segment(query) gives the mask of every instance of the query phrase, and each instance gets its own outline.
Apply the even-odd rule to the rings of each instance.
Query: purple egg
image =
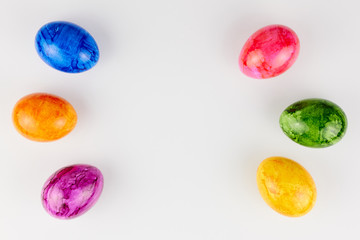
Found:
[[[97,201],[102,191],[104,182],[102,173],[95,167],[88,165],[78,164],[80,165],[74,165],[63,168],[54,173],[45,183],[42,192],[42,202],[45,209],[50,215],[60,219],[70,219],[81,215],[91,208]]]

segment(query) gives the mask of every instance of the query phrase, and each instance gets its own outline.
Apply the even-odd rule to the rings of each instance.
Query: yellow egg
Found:
[[[269,206],[279,213],[291,217],[298,217],[306,214],[312,209],[315,203],[317,193],[315,184],[311,176],[306,169],[296,162],[283,157],[271,157],[264,160],[259,166],[257,172],[257,183],[261,196]]]

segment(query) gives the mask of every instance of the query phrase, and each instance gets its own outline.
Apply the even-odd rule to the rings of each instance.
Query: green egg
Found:
[[[341,108],[335,104],[327,100],[321,99],[306,99],[294,103],[285,109],[280,116],[280,125],[284,133],[295,142],[304,146],[316,148],[322,148],[330,146],[338,142],[345,134],[347,126],[347,119],[345,114]]]

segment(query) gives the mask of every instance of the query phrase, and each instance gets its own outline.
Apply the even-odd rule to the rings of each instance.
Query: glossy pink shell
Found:
[[[299,40],[295,32],[286,26],[278,25],[271,25],[260,29],[250,36],[250,37],[244,45],[240,54],[239,61],[240,68],[243,73],[250,77],[258,79],[262,79],[274,77],[280,75],[292,66],[299,54],[300,46]]]
[[[57,218],[64,219],[70,219],[81,215],[91,208],[99,198],[103,188],[103,182],[104,184],[103,176],[99,169],[89,165],[78,164],[80,165],[74,165],[63,168],[54,173],[45,183],[42,192],[42,202],[45,209],[49,214]]]

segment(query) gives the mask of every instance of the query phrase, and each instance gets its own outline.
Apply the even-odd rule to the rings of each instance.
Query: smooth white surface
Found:
[[[59,1],[41,0],[3,1],[0,8],[1,45],[0,72],[0,162],[0,240],[44,239],[59,240],[85,239],[168,240],[308,239],[357,239],[359,235],[360,194],[359,185],[360,86],[359,81],[360,28],[359,1],[267,0],[181,0],[121,0],[117,1],[65,0]],[[267,206],[258,192],[255,177],[258,164],[264,159],[275,155],[288,157],[302,164],[312,174],[318,189],[318,198],[315,208],[307,215],[300,218],[289,218],[278,214]],[[40,199],[41,188],[50,174],[62,167],[76,163],[87,163],[98,167],[103,172],[105,180],[104,190],[98,202],[89,212],[74,220],[66,221],[54,219],[43,210]],[[342,141],[327,149],[310,149],[294,143],[283,134],[278,123],[281,112],[293,102],[310,97],[326,98],[341,106],[347,115],[349,123],[348,130]],[[90,71],[79,74],[66,74],[50,68],[37,55],[34,45],[35,34],[42,25],[55,19],[73,22],[88,30],[98,43],[101,55],[98,64]],[[49,143],[32,142],[18,135],[11,122],[12,109],[18,99],[32,92],[46,92],[58,95],[68,100],[77,110],[79,120],[76,129],[63,139]],[[301,44],[298,61],[284,74],[273,79],[257,80],[249,78],[240,72],[237,61],[241,48],[249,36],[261,27],[276,23],[288,26],[298,34]]]

